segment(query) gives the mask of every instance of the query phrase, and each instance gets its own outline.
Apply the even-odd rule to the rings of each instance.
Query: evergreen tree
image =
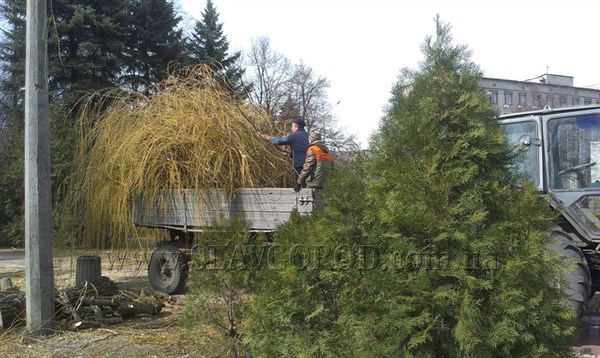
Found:
[[[203,63],[212,66],[218,75],[218,78],[226,88],[243,96],[246,89],[242,84],[243,69],[239,67],[237,63],[241,55],[239,51],[229,55],[229,42],[223,32],[223,23],[219,22],[219,14],[213,4],[212,0],[208,0],[205,8],[202,14],[202,19],[196,21],[194,28],[187,42],[187,53],[189,57],[185,62],[189,64],[194,64]]]
[[[52,11],[49,17],[49,38],[48,45],[49,67],[49,91],[52,98],[60,99],[64,106],[69,109],[83,96],[95,91],[116,86],[123,64],[122,60],[125,37],[125,22],[127,18],[127,8],[122,1],[115,0],[99,1],[57,1],[52,3]]]
[[[333,356],[468,357],[567,356],[574,329],[572,312],[563,304],[565,295],[558,282],[562,266],[556,255],[547,249],[555,216],[529,183],[510,171],[512,156],[484,92],[477,83],[482,71],[471,61],[466,46],[453,46],[449,26],[436,18],[436,38],[428,37],[422,47],[425,59],[418,70],[403,70],[379,129],[372,142],[372,155],[363,167],[357,162],[347,169],[337,167],[325,193],[325,210],[307,217],[297,217],[282,226],[273,240],[284,248],[299,244],[319,247],[322,253],[299,257],[302,265],[292,264],[282,269],[261,271],[244,331],[247,343],[258,356]],[[312,258],[321,257],[322,261],[315,270],[305,263]]]
[[[137,90],[144,91],[168,76],[169,66],[175,65],[182,60],[183,52],[183,39],[182,30],[178,28],[182,18],[176,15],[173,0],[132,0],[129,4],[130,13],[129,24],[126,31],[125,70],[121,77],[121,85]]]
[[[428,37],[422,47],[425,60],[418,71],[404,70],[394,89],[388,112],[373,143],[373,172],[379,173],[373,180],[373,187],[378,203],[378,217],[382,218],[383,235],[390,239],[387,248],[406,256],[416,252],[417,262],[405,262],[402,278],[386,275],[374,277],[373,284],[397,288],[395,305],[376,330],[397,333],[402,347],[409,352],[439,356],[476,356],[480,357],[566,355],[573,330],[572,313],[563,305],[564,293],[554,284],[560,272],[555,258],[546,248],[550,241],[549,232],[555,218],[548,205],[539,198],[532,185],[509,171],[512,159],[501,129],[478,82],[482,72],[471,60],[466,46],[453,46],[449,26],[436,18],[436,38]],[[439,257],[445,269],[432,269],[423,263]]]
[[[6,25],[1,29],[0,46],[0,65],[1,69],[0,86],[0,245],[17,245],[23,243],[24,233],[23,199],[24,195],[24,168],[23,164],[24,152],[23,146],[24,128],[24,106],[25,44],[25,0],[20,1],[4,1],[0,2],[1,21]]]
[[[0,4],[1,21],[7,25],[0,30],[1,35],[0,40],[0,62],[1,66],[0,87],[0,100],[2,123],[6,125],[13,120],[23,117],[23,109],[22,105],[24,97],[25,51],[25,0],[19,1],[2,1]]]

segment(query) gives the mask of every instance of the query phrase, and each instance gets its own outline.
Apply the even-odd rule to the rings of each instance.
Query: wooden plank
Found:
[[[309,214],[312,210],[312,192],[308,189],[296,194],[291,188],[245,188],[238,190],[231,194],[218,190],[196,190],[190,189],[158,191],[153,198],[143,198],[139,194],[135,199],[133,216],[135,225],[159,227],[175,227],[192,230],[203,227],[211,226],[214,222],[221,222],[241,213],[249,223],[249,228],[253,230],[272,230],[279,224],[288,220],[293,210],[297,210],[302,214]]]

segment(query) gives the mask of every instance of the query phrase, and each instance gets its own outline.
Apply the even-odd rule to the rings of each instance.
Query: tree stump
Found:
[[[25,322],[25,293],[17,291],[17,292],[5,291],[0,293],[0,331],[7,329],[13,325],[21,324]]]
[[[75,286],[78,287],[83,286],[87,282],[92,282],[98,280],[101,276],[101,258],[96,255],[85,255],[77,257],[76,266],[76,271]]]
[[[4,277],[0,279],[0,291],[4,291],[13,290],[14,288],[12,281],[10,277]]]

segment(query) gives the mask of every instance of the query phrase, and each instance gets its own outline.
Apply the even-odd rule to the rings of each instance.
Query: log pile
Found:
[[[161,296],[141,293],[136,294],[118,289],[117,285],[106,276],[102,276],[97,280],[85,283],[78,286],[60,290],[56,289],[54,297],[55,305],[55,320],[65,329],[80,329],[104,326],[123,322],[123,320],[138,315],[148,315],[155,316],[159,314],[164,305]],[[24,325],[25,321],[25,293],[16,288],[12,287],[9,289],[0,291],[0,330],[7,329],[12,326]]]

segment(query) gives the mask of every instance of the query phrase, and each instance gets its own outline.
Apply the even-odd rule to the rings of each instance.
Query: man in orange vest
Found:
[[[300,187],[307,187],[313,189],[313,198],[316,208],[322,208],[319,196],[319,192],[324,186],[330,174],[332,166],[333,160],[332,156],[328,148],[322,140],[320,133],[311,130],[309,137],[309,144],[306,153],[306,159],[297,180],[297,185]]]

